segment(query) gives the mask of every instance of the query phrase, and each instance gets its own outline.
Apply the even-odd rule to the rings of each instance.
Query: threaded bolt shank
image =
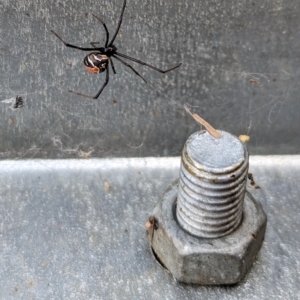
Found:
[[[246,187],[246,179],[248,171],[248,153],[246,148],[242,142],[236,137],[224,131],[219,131],[222,136],[219,140],[215,138],[205,131],[200,131],[191,135],[187,141],[182,152],[181,161],[179,187],[178,192],[176,212],[177,221],[182,228],[190,234],[198,237],[215,238],[223,236],[230,233],[240,224],[242,217],[243,205]]]

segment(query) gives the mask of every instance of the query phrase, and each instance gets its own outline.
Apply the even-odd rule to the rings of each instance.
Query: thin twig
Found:
[[[184,106],[185,110],[190,114],[197,123],[204,126],[209,133],[213,136],[218,139],[221,138],[221,134],[215,129],[206,121],[197,114],[191,112],[185,104]]]

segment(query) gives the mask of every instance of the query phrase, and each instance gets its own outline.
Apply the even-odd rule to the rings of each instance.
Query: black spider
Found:
[[[91,96],[69,90],[71,92],[75,94],[93,99],[97,99],[107,84],[109,80],[109,69],[108,67],[110,62],[112,69],[113,73],[116,74],[113,62],[111,57],[113,57],[129,68],[137,75],[147,83],[145,79],[130,65],[122,59],[120,57],[124,58],[148,67],[162,73],[166,73],[179,67],[181,63],[174,67],[170,69],[166,70],[162,70],[139,60],[117,52],[117,47],[113,44],[116,38],[119,31],[121,25],[124,12],[126,5],[126,0],[124,0],[123,6],[118,25],[115,33],[109,43],[109,33],[105,23],[97,16],[93,15],[96,19],[100,21],[104,28],[106,33],[106,38],[105,47],[97,47],[98,42],[93,42],[89,43],[95,48],[89,48],[76,46],[65,42],[58,34],[51,30],[52,33],[65,44],[65,46],[77,49],[84,51],[93,51],[84,58],[84,64],[87,70],[92,73],[101,73],[106,71],[106,78],[104,83],[97,94],[95,96]]]

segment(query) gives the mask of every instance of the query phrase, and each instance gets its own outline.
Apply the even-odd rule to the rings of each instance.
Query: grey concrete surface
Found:
[[[182,108],[185,103],[194,111],[218,128],[237,134],[248,134],[251,138],[249,149],[251,154],[299,154],[300,138],[298,132],[300,127],[299,110],[300,38],[299,1],[268,0],[264,1],[198,1],[128,0],[121,31],[115,43],[119,51],[148,62],[162,68],[168,68],[182,61],[180,69],[164,75],[138,65],[132,64],[148,80],[147,85],[127,68],[116,62],[117,75],[112,75],[110,83],[96,102],[68,93],[68,88],[95,95],[104,80],[104,74],[97,75],[87,73],[83,67],[84,52],[68,49],[49,32],[52,28],[68,42],[87,46],[90,41],[104,41],[105,34],[101,25],[92,17],[93,13],[104,19],[110,32],[114,32],[122,5],[122,0],[68,0],[64,1],[42,0],[0,0],[0,129],[0,158],[76,158],[89,153],[92,157],[168,156],[179,155],[186,138],[199,127]],[[13,110],[6,101],[20,94],[24,99],[24,108]]]
[[[182,300],[191,299],[243,299],[247,300],[270,299],[299,299],[300,245],[299,237],[300,219],[299,185],[300,163],[300,156],[261,156],[250,158],[250,170],[261,189],[251,189],[251,193],[262,205],[268,217],[268,224],[264,243],[255,263],[245,279],[235,286],[207,287],[181,284],[176,282],[168,272],[157,263],[150,250],[145,224],[155,204],[169,185],[178,177],[180,157],[173,158],[64,160],[50,160],[0,161],[0,168],[0,290],[0,299],[91,299],[158,299]]]

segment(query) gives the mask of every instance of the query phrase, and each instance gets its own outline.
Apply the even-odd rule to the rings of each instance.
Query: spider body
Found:
[[[106,38],[105,47],[97,47],[98,42],[93,42],[89,43],[94,47],[82,47],[67,43],[61,38],[58,34],[51,30],[51,31],[57,38],[63,42],[65,46],[83,51],[93,51],[84,58],[84,63],[85,67],[88,72],[98,74],[106,71],[106,78],[104,83],[98,92],[95,96],[91,96],[84,94],[72,91],[71,92],[78,95],[93,99],[97,99],[107,84],[109,80],[109,63],[111,66],[112,70],[115,75],[116,73],[114,65],[112,58],[117,60],[124,65],[132,70],[139,77],[146,82],[146,80],[129,64],[123,60],[123,58],[148,67],[153,69],[161,73],[166,73],[179,67],[181,63],[170,69],[162,70],[142,61],[139,60],[121,53],[117,52],[117,47],[113,44],[118,34],[122,21],[126,5],[126,0],[124,0],[122,9],[117,28],[110,42],[109,41],[109,33],[105,23],[97,16],[93,15],[102,25],[106,33]]]
[[[87,71],[91,73],[100,73],[104,72],[107,68],[108,66],[109,58],[107,55],[96,52],[92,52],[84,58],[84,64]]]

